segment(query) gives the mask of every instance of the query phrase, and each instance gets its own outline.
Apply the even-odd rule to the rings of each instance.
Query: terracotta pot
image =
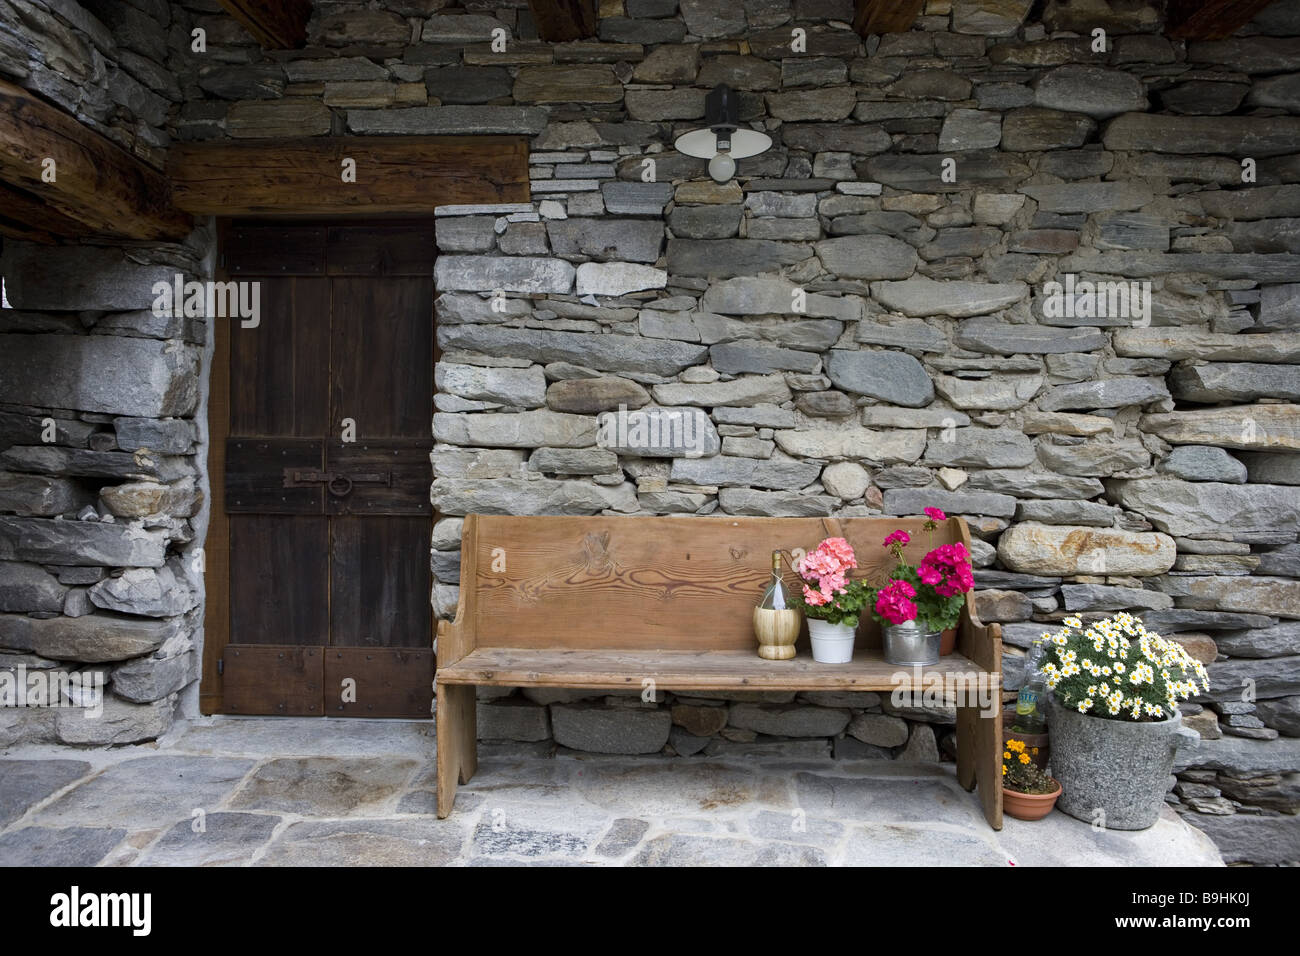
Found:
[[[1002,742],[1005,747],[1006,740],[1018,740],[1024,742],[1033,762],[1042,769],[1047,767],[1050,754],[1050,737],[1048,732],[1038,733],[1020,733],[1012,730],[1017,716],[1014,706],[1003,710],[1003,725]],[[1036,756],[1031,749],[1036,747],[1039,751]]]
[[[955,650],[956,633],[956,629],[948,629],[941,632],[940,649],[940,656],[948,656]]]
[[[1052,778],[1057,785],[1055,790],[1048,794],[1030,794],[1022,793],[1003,787],[1003,809],[1005,814],[1020,820],[1032,821],[1041,819],[1051,812],[1062,792],[1062,788],[1059,782]]]

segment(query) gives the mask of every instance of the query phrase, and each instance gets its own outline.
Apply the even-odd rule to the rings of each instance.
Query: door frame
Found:
[[[321,218],[340,223],[401,220],[414,214],[432,217],[438,205],[531,203],[529,167],[530,137],[505,135],[420,137],[321,137],[243,143],[227,141],[179,144],[169,152],[168,174],[176,207],[198,216],[216,216],[218,258],[214,279],[231,281],[220,254],[231,217],[276,219]],[[209,488],[209,520],[204,542],[205,605],[203,613],[199,710],[205,715],[222,713],[224,686],[217,664],[230,640],[230,531],[225,509],[225,445],[229,432],[230,392],[230,320],[211,318],[214,345],[209,375],[207,464]],[[357,159],[357,183],[343,184],[339,172],[343,157]],[[431,642],[436,636],[437,619],[431,615]],[[434,361],[438,352],[435,324]]]

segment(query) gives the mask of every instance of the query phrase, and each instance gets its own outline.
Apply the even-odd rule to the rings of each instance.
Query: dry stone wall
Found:
[[[913,514],[931,503],[968,517],[975,533],[979,616],[1004,624],[1008,686],[1018,686],[1023,648],[1061,617],[1131,610],[1208,662],[1214,689],[1183,711],[1204,739],[1181,763],[1169,800],[1212,834],[1230,860],[1300,860],[1293,817],[1300,801],[1300,87],[1300,4],[1279,0],[1233,39],[1184,43],[1164,38],[1154,6],[1052,0],[1025,26],[1025,2],[931,0],[913,32],[864,40],[851,31],[847,0],[607,0],[597,40],[539,44],[526,7],[416,0],[317,4],[306,50],[264,53],[211,2],[173,4],[171,31],[204,28],[208,50],[188,58],[168,132],[184,140],[360,134],[522,134],[531,138],[532,203],[440,209],[435,502],[444,516],[433,533],[434,607],[448,617],[457,603],[460,515],[471,513],[826,515]],[[483,693],[479,735],[504,747],[691,755],[763,753],[935,759],[951,753],[952,712],[838,694],[667,696],[661,701],[528,690]],[[738,90],[743,121],[771,134],[775,145],[721,185],[671,147],[676,133],[702,124],[705,94],[718,82]],[[690,441],[647,446],[602,436],[599,415],[622,408],[697,426]]]
[[[105,746],[153,739],[167,731],[178,712],[194,712],[204,590],[200,551],[205,514],[204,405],[209,324],[204,318],[157,314],[153,285],[206,276],[212,237],[202,228],[185,243],[71,244],[54,247],[3,239],[0,262],[8,308],[0,309],[0,694],[0,748],[22,741]],[[178,114],[187,43],[184,21],[165,0],[118,2],[58,0],[0,0],[0,76],[45,98],[152,165],[160,167]],[[14,706],[20,683],[29,706]],[[102,712],[92,704],[97,687],[103,690]]]

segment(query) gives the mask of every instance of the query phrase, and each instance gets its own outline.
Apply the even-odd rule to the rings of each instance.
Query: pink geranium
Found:
[[[943,510],[935,507],[926,507],[923,512],[933,521],[938,522],[947,520],[947,517]]]
[[[803,587],[803,594],[806,603],[812,606],[823,606],[828,603],[830,599],[819,590],[814,590],[805,584]]]

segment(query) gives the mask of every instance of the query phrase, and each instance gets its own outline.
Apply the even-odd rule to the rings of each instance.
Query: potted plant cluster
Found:
[[[1142,622],[1125,612],[1086,625],[1077,617],[1064,618],[1062,630],[1050,638],[1042,669],[1047,687],[1053,770],[1064,789],[1059,808],[1076,818],[1113,829],[1136,830],[1152,826],[1159,816],[1180,737],[1199,739],[1194,731],[1182,727],[1177,703],[1210,688],[1205,667],[1177,643],[1146,630]]]
[[[870,598],[871,590],[866,581],[849,581],[848,572],[858,567],[853,549],[842,536],[824,539],[817,547],[800,558],[795,567],[802,581],[803,612],[808,622],[814,660],[821,663],[848,663],[852,658],[855,635],[862,609]]]
[[[1003,778],[1003,807],[1005,813],[1017,819],[1033,821],[1041,819],[1050,812],[1062,793],[1062,785],[1035,762],[1038,748],[1029,747],[1021,740],[1009,738],[1004,743],[1002,774]]]
[[[872,616],[881,623],[885,657],[889,663],[911,666],[937,663],[940,656],[952,651],[952,638],[943,646],[944,631],[952,635],[974,581],[969,554],[960,542],[932,548],[918,565],[907,564],[903,550],[912,540],[905,531],[897,530],[884,539],[883,546],[894,555],[897,565],[889,573],[887,582],[871,594]],[[940,508],[925,508],[927,520],[923,526],[933,542],[933,532],[947,517]]]

